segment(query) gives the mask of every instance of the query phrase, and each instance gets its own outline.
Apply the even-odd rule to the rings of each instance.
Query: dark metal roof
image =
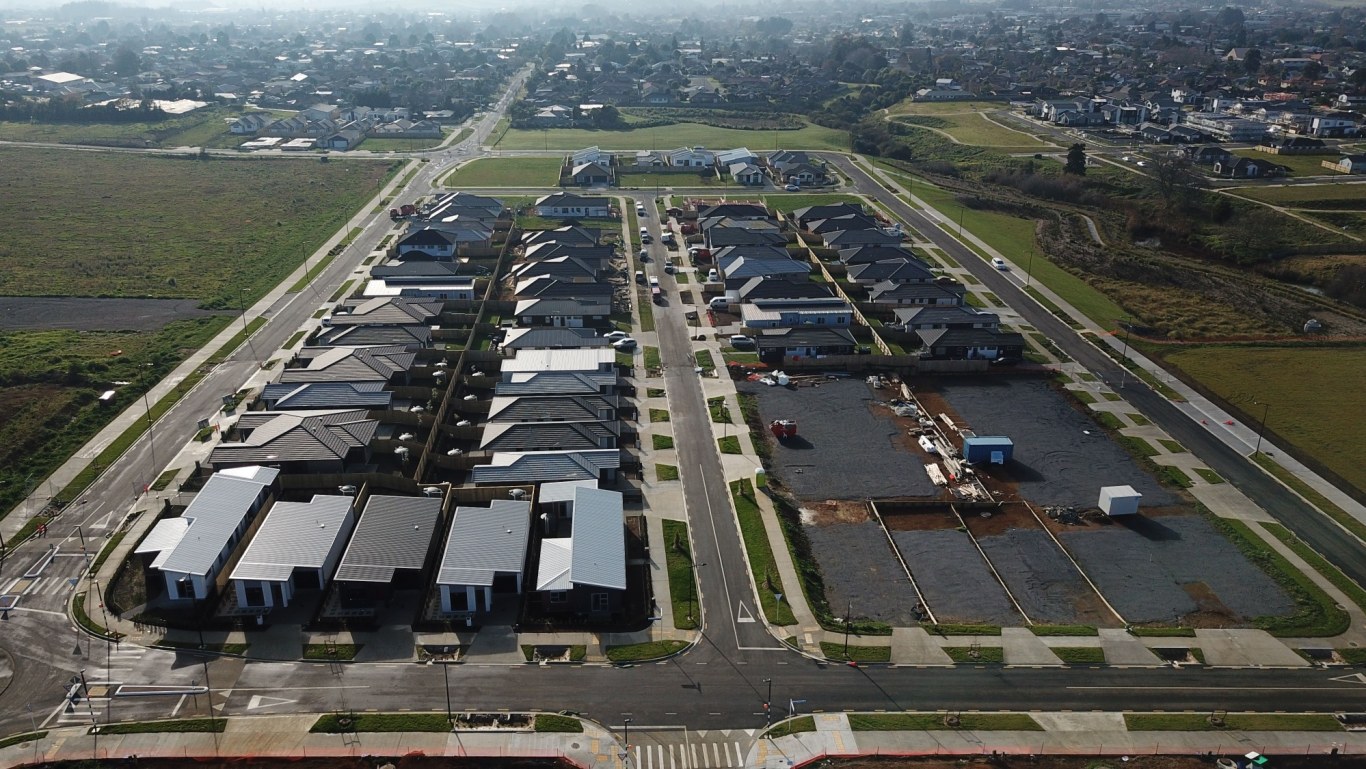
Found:
[[[309,383],[279,383],[267,385],[263,388],[261,398],[270,410],[289,411],[324,409],[387,409],[392,401],[393,394],[382,389],[383,382],[313,382]]]
[[[471,471],[471,478],[475,484],[496,484],[500,485],[573,480],[598,480],[604,471],[620,468],[621,452],[617,449],[584,451],[498,452],[493,455],[493,464],[476,465]]]
[[[519,397],[495,396],[491,402],[488,418],[491,422],[579,421],[599,420],[604,414],[615,415],[618,405],[616,397],[590,396],[527,396]]]
[[[210,464],[227,464],[271,463],[295,461],[344,460],[352,449],[368,445],[373,438],[379,423],[369,418],[366,410],[341,410],[333,412],[248,412],[239,418],[235,428],[245,434],[241,441],[220,443],[210,454]]]
[[[619,424],[614,422],[584,421],[580,422],[564,422],[492,423],[485,426],[479,449],[493,451],[584,451],[615,447],[620,430]]]
[[[297,354],[295,362],[303,365],[290,367],[281,372],[279,382],[284,383],[335,381],[374,381],[387,382],[397,375],[407,371],[413,364],[416,355],[400,344],[366,347],[328,347],[304,348]]]
[[[522,574],[531,525],[530,502],[513,500],[492,500],[488,507],[457,507],[447,539],[436,584],[492,586],[496,574]]]
[[[311,346],[327,347],[332,346],[373,346],[396,345],[425,347],[430,345],[432,338],[432,329],[426,326],[410,325],[368,326],[324,327]]]
[[[439,533],[441,498],[372,495],[367,501],[364,511],[338,568],[335,579],[341,581],[386,583],[391,581],[396,570],[419,570],[423,567],[432,539]]]
[[[604,387],[616,386],[617,382],[617,374],[613,372],[527,372],[510,376],[495,385],[495,395],[594,395],[602,393]]]

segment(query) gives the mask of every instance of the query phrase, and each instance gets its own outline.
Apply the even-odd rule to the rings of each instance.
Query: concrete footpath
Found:
[[[0,769],[44,762],[135,758],[358,757],[396,757],[418,752],[430,756],[506,758],[511,757],[561,758],[579,766],[607,769],[638,769],[620,741],[622,735],[594,722],[583,721],[583,733],[540,733],[527,730],[310,734],[318,715],[232,717],[221,734],[172,732],[116,735],[89,734],[86,727],[50,730],[41,739],[0,748]],[[793,726],[807,730],[776,738],[760,737],[750,745],[743,766],[781,769],[832,756],[881,755],[953,755],[957,756],[1049,754],[1086,756],[1167,755],[1242,755],[1254,750],[1270,756],[1348,754],[1366,754],[1366,732],[1281,732],[1250,731],[1128,732],[1122,713],[1028,713],[1038,728],[1030,731],[988,731],[948,728],[919,731],[854,731],[848,713],[819,713],[795,719]],[[938,722],[952,714],[930,713],[929,720]]]

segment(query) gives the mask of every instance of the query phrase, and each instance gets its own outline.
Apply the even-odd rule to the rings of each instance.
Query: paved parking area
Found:
[[[873,404],[880,400],[862,379],[823,380],[819,385],[791,389],[748,382],[737,382],[738,391],[756,394],[763,423],[779,419],[797,419],[800,436],[784,445],[773,442],[772,467],[774,476],[800,499],[856,499],[904,496],[929,496],[937,492],[926,476],[922,462],[903,447],[910,437],[896,427],[886,410],[874,411]]]

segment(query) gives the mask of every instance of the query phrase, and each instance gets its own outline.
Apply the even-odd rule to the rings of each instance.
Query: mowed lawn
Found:
[[[925,117],[932,117],[935,123],[942,121],[949,125],[929,127],[903,121],[898,122],[925,130],[935,130],[948,135],[962,144],[1013,149],[1021,151],[1030,151],[1038,149],[1056,149],[1057,145],[1042,141],[1026,133],[1008,128],[1001,124],[988,119],[983,112],[962,112],[958,113],[942,113]]]
[[[495,147],[500,150],[575,150],[595,146],[611,150],[672,149],[684,146],[704,146],[710,149],[725,149],[746,147],[755,152],[764,152],[778,149],[849,150],[848,132],[810,124],[796,130],[750,130],[721,128],[695,123],[678,123],[648,128],[625,130],[555,129],[509,129]]]
[[[399,164],[388,161],[319,162],[315,159],[185,159],[0,146],[0,220],[10,223],[0,244],[0,293],[19,295],[193,298],[207,308],[241,307],[245,297],[253,300],[282,280],[379,190]]]
[[[1267,427],[1359,488],[1366,489],[1366,442],[1361,439],[1361,415],[1366,413],[1366,368],[1366,347],[1260,347],[1231,345],[1197,347],[1166,353],[1164,358],[1255,418],[1260,418],[1264,407],[1251,402],[1268,404]]]
[[[1348,184],[1344,183],[1265,187],[1243,187],[1232,191],[1238,195],[1261,201],[1289,207],[1306,208],[1331,208],[1337,210],[1366,210],[1366,183]]]
[[[159,147],[204,146],[225,148],[236,146],[251,137],[235,136],[229,134],[227,120],[241,114],[241,110],[235,110],[224,107],[207,107],[161,121],[141,123],[98,123],[84,124],[12,122],[0,121],[0,140],[73,144],[90,144],[106,146]]]
[[[478,159],[465,164],[442,179],[440,184],[449,187],[552,187],[557,185],[562,158],[520,157],[516,158],[492,158]]]

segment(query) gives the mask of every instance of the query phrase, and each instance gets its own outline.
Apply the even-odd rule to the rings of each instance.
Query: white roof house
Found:
[[[502,499],[491,501],[488,507],[458,507],[448,535],[436,582],[441,588],[442,612],[472,612],[481,608],[485,611],[491,610],[495,577],[513,577],[518,594],[522,590],[524,566],[531,524],[530,502],[520,500]]]
[[[297,588],[320,588],[325,584],[355,523],[354,497],[333,495],[315,495],[310,502],[279,502],[273,506],[230,575],[241,607],[271,608],[278,604],[287,607]]]
[[[503,362],[500,370],[506,380],[507,375],[526,372],[590,372],[611,370],[616,360],[616,351],[611,348],[599,348],[539,349],[520,349],[514,357]]]
[[[572,535],[567,538],[543,540],[536,584],[537,591],[567,591],[579,587],[600,587],[621,590],[626,589],[626,554],[623,501],[620,493],[590,488],[580,487],[575,490]]]
[[[270,468],[252,465],[216,472],[205,484],[179,518],[161,520],[136,549],[137,554],[156,554],[150,567],[163,573],[171,599],[205,599],[215,576],[266,499],[280,471]],[[193,596],[183,589],[186,584],[193,584]]]

